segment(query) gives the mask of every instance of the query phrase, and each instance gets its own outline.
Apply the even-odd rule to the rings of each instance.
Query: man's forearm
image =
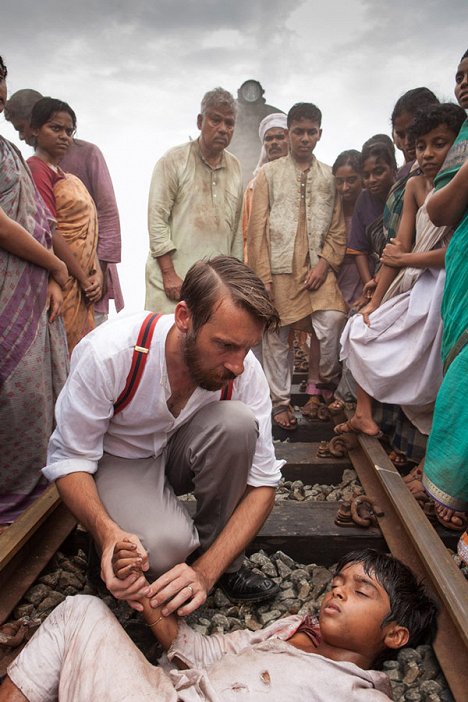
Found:
[[[118,526],[110,517],[106,511],[99,497],[94,479],[88,472],[75,472],[57,479],[56,484],[59,493],[64,502],[77,519],[92,535],[99,548],[102,548],[104,541]]]
[[[242,499],[221,533],[207,551],[193,564],[193,568],[202,572],[210,589],[234,559],[238,556],[257,534],[273,507],[275,494],[275,488],[267,487],[248,487]]]

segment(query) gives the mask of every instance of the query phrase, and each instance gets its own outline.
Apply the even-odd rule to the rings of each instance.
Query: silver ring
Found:
[[[194,593],[193,589],[191,585],[187,585],[186,587],[190,590],[191,594],[192,599],[194,595]]]

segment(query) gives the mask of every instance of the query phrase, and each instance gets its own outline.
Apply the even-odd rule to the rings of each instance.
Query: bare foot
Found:
[[[358,417],[355,413],[349,420],[335,426],[334,430],[336,434],[355,433],[360,433],[379,438],[383,435],[380,429],[372,418],[362,417]]]
[[[435,508],[436,515],[440,523],[450,529],[458,531],[465,529],[467,522],[467,515],[463,512],[459,512],[436,503]]]

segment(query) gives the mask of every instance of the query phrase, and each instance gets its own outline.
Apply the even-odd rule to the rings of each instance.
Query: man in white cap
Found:
[[[248,184],[244,195],[242,217],[242,224],[244,243],[244,259],[247,260],[247,255],[246,246],[248,225],[251,212],[254,183],[257,173],[264,164],[287,155],[289,146],[288,141],[287,116],[283,113],[273,113],[268,115],[260,122],[259,129],[259,137],[262,145],[259,160],[253,174],[254,176]]]

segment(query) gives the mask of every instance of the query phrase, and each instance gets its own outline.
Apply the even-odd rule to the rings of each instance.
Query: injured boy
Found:
[[[158,667],[152,666],[135,646],[103,602],[92,596],[69,597],[56,608],[8,669],[8,675],[0,690],[0,702],[90,702],[140,702],[145,699],[160,702],[228,702],[232,700],[255,701],[268,697],[269,702],[308,700],[315,702],[347,701],[382,702],[391,698],[390,685],[385,673],[370,669],[380,659],[405,645],[414,646],[431,638],[435,631],[437,607],[407,567],[392,557],[367,549],[348,554],[339,563],[329,591],[324,596],[318,621],[312,617],[290,616],[279,620],[260,631],[239,630],[228,634],[201,635],[174,615],[164,616],[164,605],[152,609],[147,598],[138,604],[147,624],[166,652]],[[141,559],[132,542],[122,542],[115,547],[114,570],[119,577],[141,576]]]

